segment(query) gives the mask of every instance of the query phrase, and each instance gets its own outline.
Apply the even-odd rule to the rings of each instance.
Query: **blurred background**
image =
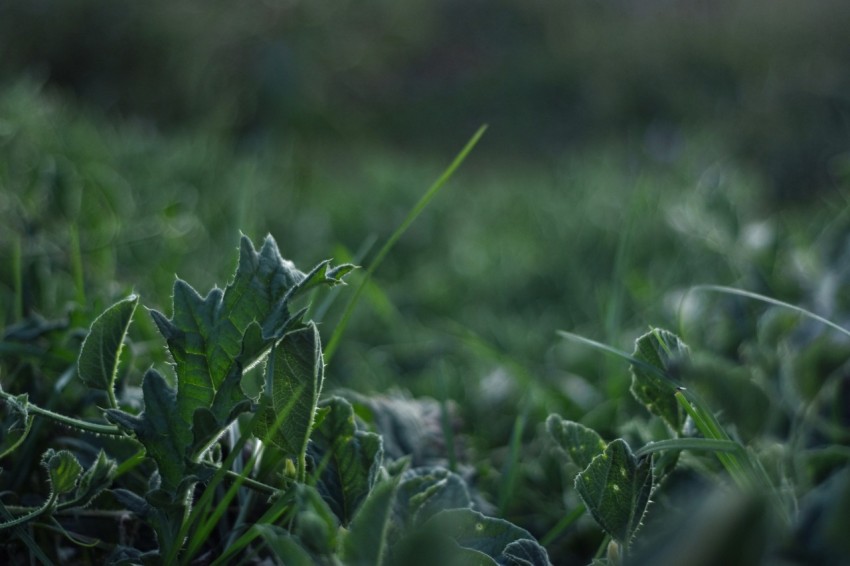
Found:
[[[561,328],[626,349],[650,325],[667,326],[692,342],[739,360],[741,337],[752,334],[760,306],[688,291],[701,283],[732,285],[791,301],[841,322],[848,314],[848,187],[850,179],[850,4],[842,1],[560,0],[256,1],[6,0],[0,4],[0,326],[7,329],[90,316],[134,289],[145,305],[168,312],[175,272],[201,291],[225,283],[234,266],[240,230],[256,240],[274,234],[283,254],[305,270],[326,257],[366,264],[480,124],[490,124],[480,145],[379,268],[327,373],[332,385],[367,392],[401,390],[457,403],[464,431],[474,433],[470,453],[492,454],[494,472],[480,471],[482,485],[504,481],[497,471],[521,409],[530,425],[517,433],[531,438],[550,411],[610,430],[616,414],[638,410],[620,399],[630,383],[625,364],[565,342],[555,334]],[[537,533],[558,519],[534,507],[538,478],[529,472],[522,497],[500,501],[503,512]],[[164,353],[148,318],[139,316],[131,334],[137,359],[160,364]],[[326,311],[321,328],[327,341],[351,289]],[[19,353],[33,371],[50,372],[51,365]],[[51,349],[73,359],[73,341]],[[126,378],[132,382],[147,365],[140,360]]]

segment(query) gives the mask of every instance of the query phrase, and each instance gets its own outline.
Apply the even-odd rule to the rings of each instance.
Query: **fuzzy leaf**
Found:
[[[273,238],[268,235],[259,251],[243,235],[236,274],[224,290],[215,288],[202,298],[187,282],[178,279],[174,286],[172,319],[154,310],[151,315],[166,341],[174,363],[177,382],[176,392],[168,387],[163,378],[154,372],[144,387],[145,411],[138,417],[114,411],[107,412],[113,421],[134,431],[160,469],[163,490],[174,495],[182,479],[189,471],[187,462],[195,461],[238,415],[251,407],[251,400],[241,388],[242,370],[256,363],[271,345],[271,340],[263,336],[264,330],[274,318],[274,329],[280,331],[301,325],[300,315],[289,317],[288,301],[306,285],[341,283],[336,275],[346,269],[331,270],[325,262],[309,276],[296,269],[292,262],[282,259]]]
[[[305,309],[290,317],[287,307],[288,301],[296,293],[305,291],[321,284],[332,286],[346,283],[341,278],[357,267],[351,264],[343,264],[334,268],[330,268],[330,259],[321,262],[297,282],[278,303],[272,312],[263,322],[263,337],[268,340],[276,340],[281,338],[294,321],[299,321],[303,316]]]
[[[257,351],[246,352],[244,338],[249,326],[263,320],[274,306],[304,275],[291,263],[282,259],[272,238],[268,236],[258,254],[249,239],[243,236],[238,267],[232,282],[223,290],[215,288],[203,298],[187,283],[179,279],[174,283],[173,314],[171,320],[155,310],[150,312],[166,340],[174,362],[177,376],[176,411],[185,428],[190,429],[194,423],[194,413],[198,409],[211,407],[218,391],[237,365],[261,353]],[[266,342],[251,339],[250,344],[252,350],[262,350]],[[207,431],[198,436],[208,436]]]
[[[78,506],[84,507],[111,484],[117,470],[117,466],[114,460],[107,458],[103,450],[101,450],[92,465],[85,472],[81,478],[75,494],[75,499]]]
[[[123,342],[139,300],[138,295],[132,295],[111,306],[94,320],[81,348],[77,366],[78,375],[88,387],[105,391],[112,391],[117,374]]]
[[[584,470],[589,465],[594,457],[602,453],[606,447],[606,443],[597,432],[578,423],[562,419],[557,415],[553,414],[547,418],[546,427],[549,434],[572,462]]]
[[[647,457],[639,459],[634,456],[626,442],[620,438],[610,442],[603,453],[594,458],[589,466],[576,476],[575,486],[585,505],[602,528],[616,540],[627,545],[640,525],[648,503],[653,486],[653,479],[651,458]]]
[[[358,507],[374,485],[382,459],[382,446],[380,436],[366,431],[357,430],[353,408],[349,402],[339,397],[333,397],[322,404],[328,411],[321,424],[314,429],[312,440],[316,445],[311,447],[313,459],[321,473],[317,487],[343,524],[347,525],[351,520]]]
[[[631,365],[632,379],[631,392],[650,412],[660,417],[677,433],[681,433],[685,420],[685,413],[674,397],[678,386],[669,376],[668,369],[673,361],[689,356],[689,349],[677,336],[665,330],[655,329],[637,339],[633,357],[650,366],[646,367],[635,364]]]
[[[47,449],[42,457],[42,465],[47,469],[51,486],[54,493],[58,495],[69,493],[74,490],[82,472],[82,467],[72,453],[66,450],[55,451],[52,449]]]
[[[324,369],[319,332],[312,321],[306,327],[286,334],[273,349],[266,366],[267,373],[265,390],[261,402],[262,418],[258,419],[255,434],[260,438],[265,438],[268,431],[275,423],[284,407],[292,406],[269,441],[289,456],[300,458],[305,454],[313,425],[317,404],[322,386]],[[297,393],[297,400],[292,399]]]
[[[387,536],[392,516],[393,502],[398,488],[399,477],[385,480],[377,484],[363,503],[351,523],[350,530],[344,541],[343,550],[346,564],[352,566],[381,566],[384,562],[386,555],[388,543]]]

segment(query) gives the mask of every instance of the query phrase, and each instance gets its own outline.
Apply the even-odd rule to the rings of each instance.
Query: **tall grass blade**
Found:
[[[698,285],[690,288],[688,292],[695,291],[710,291],[739,296],[759,301],[789,309],[798,313],[806,317],[819,322],[849,337],[850,337],[850,331],[829,320],[801,307],[773,298],[753,292],[732,287],[716,285]]]
[[[557,334],[565,339],[587,345],[602,351],[619,357],[634,365],[653,373],[658,376],[669,381],[669,376],[655,366],[644,361],[634,357],[626,352],[589,338],[563,330],[558,330]]]
[[[325,361],[329,363],[337,348],[355,307],[368,282],[375,271],[400,238],[421,213],[428,204],[439,192],[456,171],[479,141],[487,129],[487,125],[482,125],[458,154],[452,162],[419,200],[401,224],[393,233],[379,251],[374,259],[367,269],[360,283],[349,300],[341,319],[324,351]]]

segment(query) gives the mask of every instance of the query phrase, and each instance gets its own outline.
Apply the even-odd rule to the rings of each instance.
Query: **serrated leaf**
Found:
[[[382,445],[380,436],[370,432],[358,430],[356,426],[353,408],[349,402],[339,397],[332,397],[321,405],[329,410],[322,423],[313,430],[311,449],[320,474],[317,486],[324,497],[344,525],[348,524],[359,506],[374,485],[382,459]]]
[[[117,470],[117,466],[114,460],[107,458],[103,450],[101,450],[92,465],[85,472],[81,478],[75,494],[75,499],[76,505],[84,507],[111,484]]]
[[[7,399],[2,405],[8,409],[8,413],[4,416],[2,424],[0,427],[0,460],[19,447],[23,442],[27,436],[31,428],[34,418],[29,413],[27,408],[28,404],[28,397],[26,393],[19,396]]]
[[[632,377],[631,393],[652,413],[662,418],[677,434],[681,433],[685,420],[685,413],[674,397],[678,386],[669,376],[668,369],[672,362],[689,356],[689,349],[676,335],[665,330],[654,329],[637,339],[633,357],[646,365],[631,364]]]
[[[575,487],[587,508],[602,528],[617,541],[627,545],[639,527],[644,514],[653,488],[653,479],[651,458],[636,458],[625,441],[620,438],[610,442],[603,453],[594,458],[589,466],[575,477]]]
[[[281,257],[274,239],[268,235],[258,252],[247,237],[242,236],[237,272],[224,290],[216,288],[203,297],[184,281],[178,279],[174,286],[172,319],[156,311],[150,313],[166,341],[174,362],[177,382],[173,412],[182,433],[167,451],[173,456],[182,451],[180,458],[194,461],[237,415],[250,407],[251,400],[241,391],[242,368],[254,365],[271,345],[272,339],[264,335],[267,328],[282,332],[304,324],[300,322],[301,312],[293,317],[289,316],[288,304],[290,299],[306,285],[341,283],[337,276],[346,270],[332,270],[326,261],[307,276]],[[165,489],[173,489],[176,474],[171,470],[163,476]]]
[[[72,453],[66,450],[55,451],[52,449],[47,449],[42,457],[42,465],[47,469],[52,491],[57,495],[69,493],[74,490],[82,472],[82,467]]]
[[[149,369],[143,379],[142,388],[145,401],[144,411],[138,417],[119,410],[107,410],[106,415],[114,423],[133,432],[145,447],[148,456],[156,462],[162,483],[162,488],[175,494],[186,473],[186,448],[192,443],[192,431],[183,421],[177,410],[176,394],[168,385],[163,377],[155,369]]]
[[[343,544],[343,552],[346,564],[352,566],[382,566],[387,553],[388,539],[387,535],[392,515],[393,503],[398,487],[400,478],[391,478],[378,483],[372,490],[361,506],[351,523],[350,530]]]
[[[597,432],[578,423],[563,419],[554,413],[547,418],[546,427],[549,434],[570,460],[582,469],[586,468],[591,462],[594,457],[602,453],[607,445]]]
[[[287,306],[290,298],[310,279],[289,261],[282,258],[272,237],[268,235],[258,253],[247,237],[243,236],[238,267],[234,278],[224,290],[213,289],[204,299],[185,282],[178,279],[174,285],[173,315],[170,320],[160,313],[152,311],[155,321],[166,339],[175,362],[178,376],[178,403],[182,415],[199,406],[208,406],[214,393],[231,370],[232,364],[239,358],[244,364],[259,352],[243,350],[243,339],[250,324],[259,324],[264,330],[263,342],[252,340],[253,349],[264,349],[270,338],[264,329],[269,328],[268,318],[278,322],[271,327],[286,326],[290,319]],[[340,281],[334,279],[327,279],[331,285]]]
[[[312,321],[305,328],[288,333],[274,347],[269,357],[266,368],[267,373],[265,389],[261,403],[261,418],[257,420],[256,436],[265,438],[267,432],[275,423],[282,410],[287,406],[291,408],[270,439],[273,444],[287,455],[299,460],[303,458],[314,422],[315,412],[322,386],[324,369],[319,332]]]
[[[290,289],[278,303],[263,323],[263,337],[270,340],[276,340],[282,337],[288,328],[292,327],[294,321],[300,320],[306,311],[305,309],[290,317],[287,307],[288,300],[297,293],[303,292],[321,284],[332,286],[345,284],[342,278],[356,267],[352,264],[342,264],[334,268],[330,268],[330,260],[324,260],[317,265]]]
[[[110,392],[114,391],[114,383],[117,376],[119,362],[124,340],[139,300],[138,295],[132,295],[111,306],[94,320],[82,345],[77,366],[78,375],[85,384],[92,388]]]

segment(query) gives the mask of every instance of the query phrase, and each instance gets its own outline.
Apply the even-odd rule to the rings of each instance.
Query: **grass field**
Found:
[[[645,139],[628,139],[535,156],[487,146],[489,131],[367,279],[366,274],[380,251],[474,131],[458,132],[454,151],[419,151],[375,141],[352,145],[297,138],[246,150],[204,129],[161,132],[142,121],[114,120],[32,81],[17,81],[0,91],[0,380],[5,396],[0,484],[6,527],[0,532],[7,560],[135,563],[160,561],[258,563],[265,556],[282,563],[402,563],[434,533],[397,531],[378,517],[415,489],[401,469],[445,468],[426,477],[442,486],[462,482],[467,499],[441,491],[432,506],[471,508],[522,528],[542,545],[507,552],[500,530],[507,526],[477,521],[484,535],[457,541],[456,564],[533,564],[614,563],[680,564],[684,555],[711,564],[847,562],[848,451],[850,412],[847,335],[814,317],[848,328],[848,215],[846,182],[803,203],[778,202],[761,173],[727,152],[717,133],[704,128],[683,132],[672,155]],[[235,269],[241,233],[258,245],[268,233],[302,272],[324,259],[363,266],[345,277],[349,287],[318,288],[303,299],[327,349],[348,303],[362,284],[363,292],[334,352],[325,351],[322,421],[301,457],[312,463],[290,478],[289,448],[272,442],[253,473],[248,462],[259,450],[242,415],[199,459],[217,470],[229,463],[275,497],[243,487],[227,497],[223,478],[199,475],[200,484],[185,492],[196,501],[176,514],[147,483],[151,475],[168,480],[164,460],[142,461],[139,444],[54,424],[34,407],[104,424],[105,397],[76,379],[79,348],[98,314],[134,292],[144,306],[171,316],[175,274],[200,291],[227,285]],[[321,427],[338,416],[331,394],[346,397],[359,418],[356,435],[381,434],[384,454],[370,474],[359,521],[320,486],[319,456],[337,450]],[[176,360],[173,343],[163,349],[163,326],[138,308],[113,374],[119,407],[136,416],[152,397],[141,391],[143,374],[154,366],[175,386],[167,364]],[[590,477],[604,488],[618,487],[594,470],[594,455],[628,462],[636,491],[612,508],[572,483]],[[55,475],[74,464],[95,471],[100,448],[116,465],[83,511],[75,515],[83,477]],[[605,448],[584,461],[569,454],[577,439],[601,439]],[[631,394],[644,380],[663,401]],[[652,328],[667,329],[679,337],[661,340]],[[757,298],[706,285],[724,286],[761,295]],[[631,354],[640,335],[649,349]],[[763,297],[782,300],[807,312],[766,301]],[[183,534],[165,542],[172,526]],[[256,370],[244,379],[263,382]],[[157,504],[155,517],[141,510]]]

